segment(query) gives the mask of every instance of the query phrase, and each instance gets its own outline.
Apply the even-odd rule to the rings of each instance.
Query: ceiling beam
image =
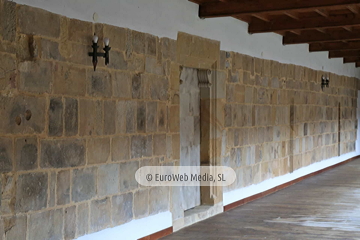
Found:
[[[284,12],[284,14],[294,19],[299,20],[300,20],[300,17],[298,13],[292,11],[290,12]]]
[[[359,10],[357,6],[353,5],[355,6],[348,6],[347,9],[348,9],[355,14],[359,14]]]
[[[350,63],[359,62],[360,60],[360,56],[357,56],[353,57],[345,57],[343,61],[343,63]]]
[[[360,50],[360,41],[358,42],[350,42],[346,43],[340,42],[336,42],[318,43],[314,43],[309,45],[309,51],[312,52],[328,51],[337,50]]]
[[[251,0],[244,0],[240,1],[218,2],[212,2],[200,4],[199,11],[199,18],[222,17],[238,15],[249,15],[267,13],[267,14],[280,13],[287,11],[324,9],[338,7],[347,7],[351,5],[360,4],[359,0],[313,0],[309,1],[289,0],[259,0],[255,1]]]
[[[335,51],[331,51],[329,52],[329,56],[330,60],[332,58],[340,58],[347,57],[360,56],[360,50],[348,50],[340,51],[342,50],[337,50]]]
[[[300,36],[292,34],[286,34],[283,38],[283,44],[285,45],[296,44],[311,43],[328,42],[345,41],[360,40],[360,33],[358,32],[349,32],[345,30],[342,31],[339,31],[333,32],[326,34],[318,32],[304,33],[303,32]]]
[[[304,20],[294,20],[290,19],[287,21],[282,20],[284,19],[279,19],[273,20],[269,22],[265,22],[255,21],[249,24],[249,33],[259,33],[279,31],[307,30],[317,29],[321,29],[337,27],[348,27],[353,26],[360,25],[360,17],[353,14],[349,14],[345,15],[340,15],[332,17],[327,18],[321,17],[312,18]]]
[[[329,17],[329,11],[322,9],[316,9],[315,12],[316,12],[320,15],[327,18]]]

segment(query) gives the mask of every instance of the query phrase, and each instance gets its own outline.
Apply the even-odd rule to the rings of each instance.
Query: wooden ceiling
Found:
[[[356,67],[360,67],[360,0],[189,0],[199,4],[199,18],[206,18],[226,17],[230,16],[246,22],[249,24],[248,32],[251,34],[273,32],[277,33],[283,36],[283,43],[284,45],[309,43],[309,52],[329,51],[329,58],[343,58],[344,63],[351,63],[356,65]]]

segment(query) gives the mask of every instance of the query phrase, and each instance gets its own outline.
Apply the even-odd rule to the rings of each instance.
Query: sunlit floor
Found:
[[[359,159],[312,177],[285,189],[263,198],[252,202],[181,230],[162,239],[166,240],[175,239],[188,239],[192,240],[203,239],[289,239],[360,239],[360,159]]]

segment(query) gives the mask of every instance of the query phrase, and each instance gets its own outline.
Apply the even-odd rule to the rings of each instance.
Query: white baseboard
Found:
[[[318,162],[302,168],[297,170],[292,173],[281,176],[271,179],[267,180],[255,185],[253,185],[228,192],[223,193],[223,202],[225,206],[249,197],[255,195],[273,188],[291,181],[304,176],[312,173],[326,168],[342,162],[359,155],[360,154],[356,152],[351,152],[353,153],[348,153],[340,156]]]
[[[134,220],[130,222],[116,227],[103,230],[99,232],[94,233],[80,237],[76,240],[120,240],[136,240],[148,236],[152,234],[168,228],[172,226],[172,215],[170,211],[166,212],[160,213],[159,214],[147,217],[142,219]]]

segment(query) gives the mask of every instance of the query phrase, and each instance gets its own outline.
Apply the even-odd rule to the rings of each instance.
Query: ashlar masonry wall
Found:
[[[357,123],[356,113],[357,105],[357,87],[358,79],[314,70],[308,68],[255,58],[235,53],[227,53],[226,60],[226,67],[228,71],[225,112],[226,142],[227,147],[223,154],[223,164],[235,168],[238,176],[237,181],[225,191],[228,191],[258,183],[268,179],[289,173],[313,163],[355,151],[355,147]],[[330,80],[330,87],[322,90],[321,85],[322,76],[328,76]]]
[[[172,165],[179,157],[179,127],[171,116],[179,116],[171,113],[178,110],[178,100],[169,98],[170,64],[176,57],[175,41],[122,28],[70,19],[52,13],[7,1],[1,1],[0,64],[0,134],[1,210],[0,239],[70,239],[169,210],[170,196],[168,188],[149,188],[139,186],[134,177],[137,168],[149,165]],[[93,70],[91,59],[87,54],[91,49],[91,36],[96,31],[102,43],[103,35],[111,39],[110,65],[106,68],[100,58],[97,72]]]
[[[215,76],[211,91],[216,92],[212,99],[208,99],[210,121],[208,129],[216,129],[210,134],[209,163],[234,167],[239,181],[223,191],[228,191],[250,185],[291,171],[338,154],[338,145],[341,154],[354,151],[356,136],[356,115],[357,79],[330,74],[330,88],[320,91],[320,78],[323,73],[299,66],[287,65],[230,52],[220,52],[220,42],[180,33],[177,41],[118,27],[81,21],[64,17],[39,9],[0,0],[0,200],[0,239],[71,239],[166,211],[172,211],[174,222],[180,222],[184,215],[179,205],[177,191],[171,188],[147,187],[139,186],[134,178],[135,171],[143,166],[178,165],[180,157],[179,79],[181,66],[213,70]],[[88,53],[94,31],[100,37],[100,43],[105,35],[111,40],[110,65],[106,67],[101,60],[95,73]],[[223,189],[215,188],[210,192],[218,198],[209,204],[221,204]],[[341,120],[339,125],[338,115],[339,103]],[[337,137],[340,125],[340,146]]]

